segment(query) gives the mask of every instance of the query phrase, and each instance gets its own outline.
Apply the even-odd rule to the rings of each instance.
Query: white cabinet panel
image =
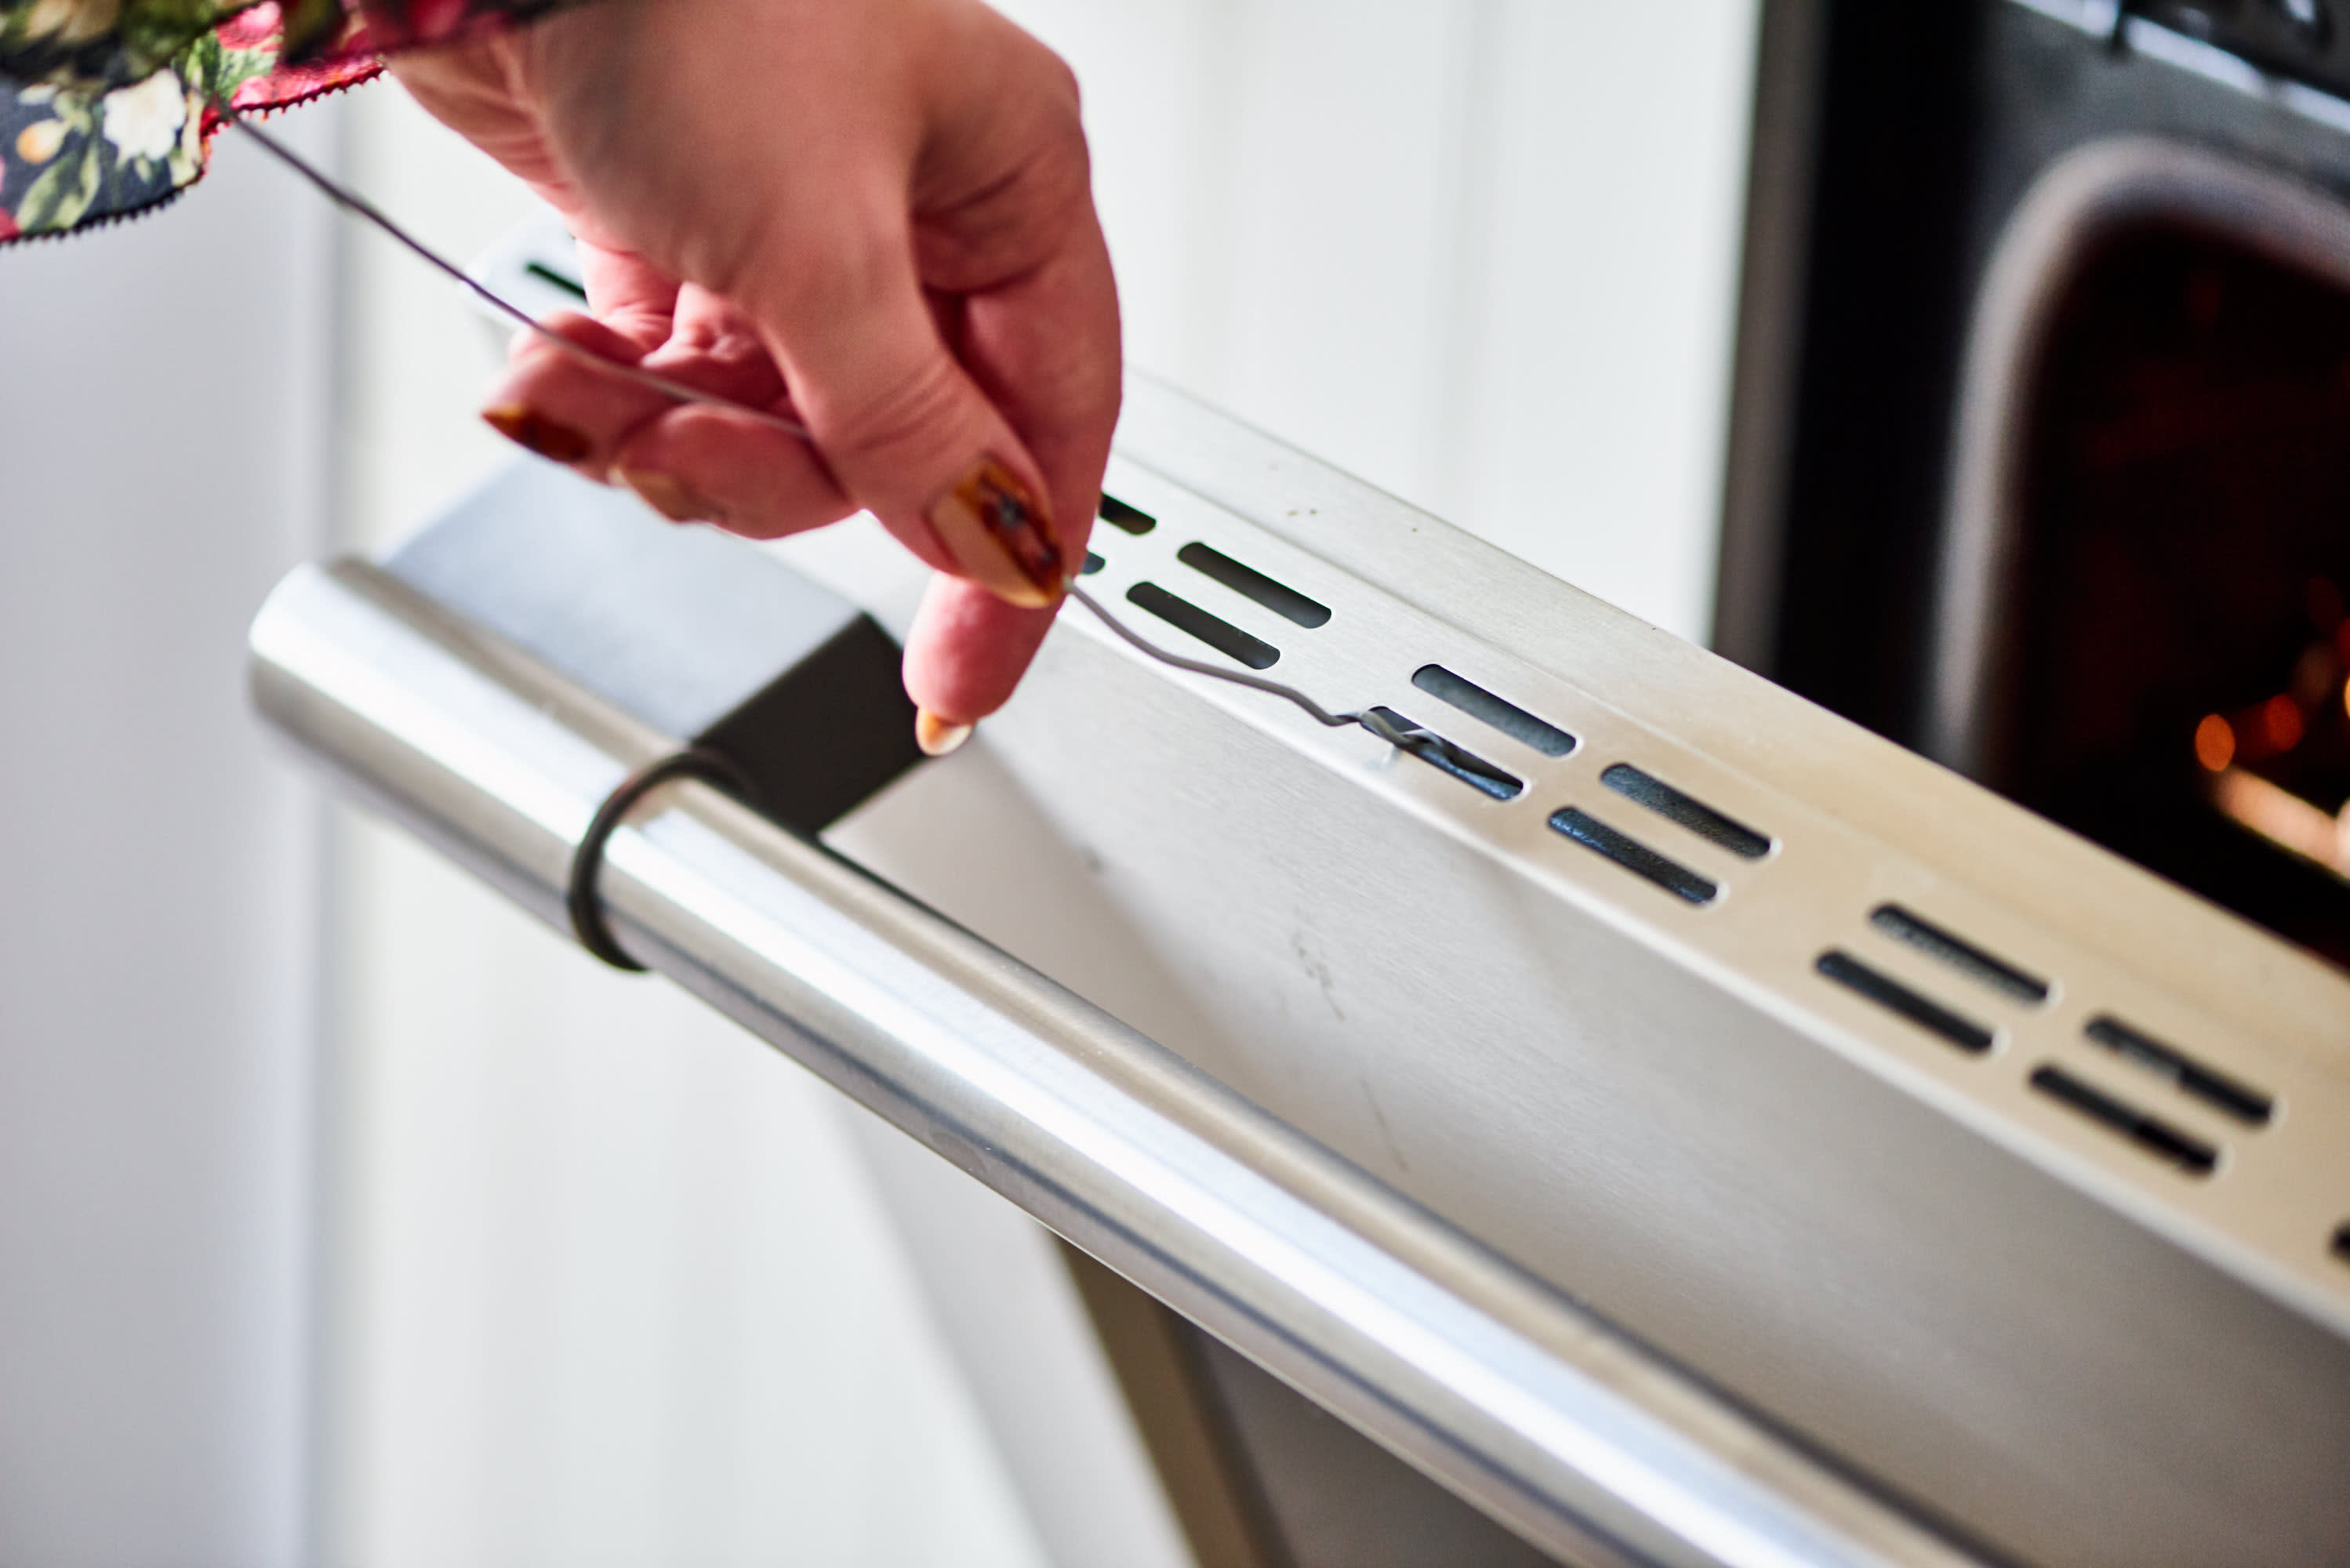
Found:
[[[1709,0],[1670,8],[1570,0],[1016,0],[1005,8],[1072,61],[1085,91],[1097,192],[1120,275],[1130,357],[1232,410],[1680,635],[1701,639],[1710,619],[1757,5],[1754,0]]]

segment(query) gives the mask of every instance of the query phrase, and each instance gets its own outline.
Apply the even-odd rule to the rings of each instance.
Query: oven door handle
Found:
[[[1531,1541],[1574,1561],[1720,1565],[1946,1564],[1974,1558],[1430,1212],[1042,975],[811,841],[785,831],[708,785],[687,778],[647,791],[607,838],[595,892],[608,927],[628,954],[676,981]],[[357,792],[559,929],[579,838],[617,784],[679,745],[364,561],[301,568],[280,584],[252,628],[252,690],[267,720]]]

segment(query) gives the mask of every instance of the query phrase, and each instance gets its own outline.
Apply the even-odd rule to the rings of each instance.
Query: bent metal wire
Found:
[[[338,181],[224,102],[216,100],[213,107],[224,120],[348,213],[357,216],[503,315],[577,360],[679,401],[723,408],[771,426],[813,446],[815,439],[806,426],[785,417],[612,358],[556,332],[424,244],[362,195]],[[1419,753],[1447,747],[1440,738],[1419,727],[1401,727],[1371,710],[1333,712],[1298,689],[1261,676],[1227,670],[1173,653],[1141,637],[1072,579],[1066,584],[1067,592],[1128,645],[1159,662],[1201,676],[1255,690],[1286,700],[1326,727],[1359,726],[1395,748]]]
[[[556,333],[422,243],[365,198],[324,172],[286,144],[217,99],[213,109],[227,122],[347,212],[361,218],[429,265],[441,272],[494,309],[575,358],[677,400],[727,409],[778,429],[805,442],[813,440],[806,427],[779,414],[712,393],[668,377],[616,360]]]

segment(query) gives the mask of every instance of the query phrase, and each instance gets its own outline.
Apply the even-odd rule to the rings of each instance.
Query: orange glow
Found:
[[[2199,762],[2210,772],[2218,773],[2227,768],[2233,759],[2236,749],[2235,733],[2227,720],[2219,714],[2209,714],[2200,721],[2195,732],[2194,744]]]
[[[2350,815],[2338,817],[2256,775],[2232,767],[2210,781],[2210,798],[2221,812],[2255,834],[2340,876],[2350,880]]]
[[[2260,716],[2268,752],[2278,753],[2292,750],[2303,738],[2304,724],[2299,708],[2289,696],[2280,695],[2267,701],[2260,709]]]

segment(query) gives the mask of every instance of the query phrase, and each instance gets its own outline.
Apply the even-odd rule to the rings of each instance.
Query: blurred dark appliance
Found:
[[[2338,0],[2207,0],[2206,4],[2010,0],[1921,6],[1767,5],[1716,646],[1727,654],[2245,915],[2338,966],[2350,966],[2350,6]]]

